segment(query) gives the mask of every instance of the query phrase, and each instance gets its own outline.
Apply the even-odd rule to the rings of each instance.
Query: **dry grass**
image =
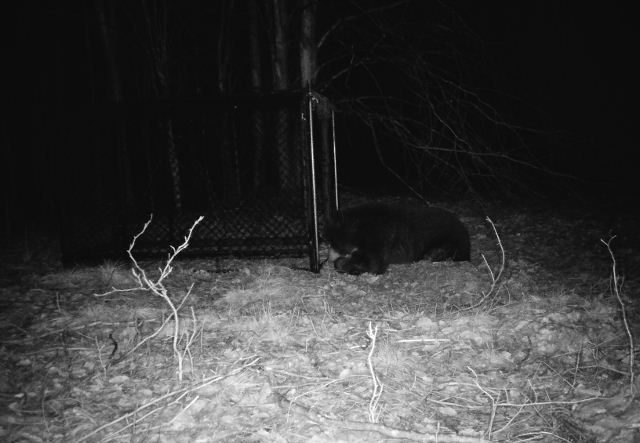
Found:
[[[385,276],[347,276],[326,268],[318,275],[297,271],[274,261],[238,262],[237,271],[221,274],[210,273],[207,261],[179,262],[168,275],[162,272],[166,263],[137,264],[154,283],[160,278],[168,300],[157,296],[146,286],[129,285],[120,265],[108,263],[100,267],[61,272],[34,279],[31,288],[4,288],[3,299],[11,308],[2,315],[3,393],[2,438],[8,441],[279,441],[484,441],[622,441],[635,433],[637,404],[630,391],[634,365],[629,363],[629,342],[617,312],[626,298],[588,298],[566,285],[571,275],[558,276],[522,256],[510,260],[511,234],[502,234],[498,245],[491,225],[474,235],[474,248],[485,253],[486,261],[478,254],[473,263],[422,263],[393,267]],[[588,284],[597,288],[600,277],[592,276]]]

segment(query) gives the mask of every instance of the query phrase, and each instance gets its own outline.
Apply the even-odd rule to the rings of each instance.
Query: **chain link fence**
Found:
[[[309,255],[311,269],[318,271],[318,226],[334,206],[335,169],[331,125],[333,114],[327,113],[328,101],[316,94],[297,92],[265,96],[223,97],[215,100],[116,107],[74,116],[71,120],[79,130],[67,131],[65,151],[74,157],[68,168],[61,170],[66,182],[62,192],[62,253],[65,264],[123,258],[133,237],[153,213],[153,222],[135,244],[134,254],[138,258],[166,257],[169,245],[178,245],[196,218],[201,215],[206,216],[194,232],[185,256],[206,256],[264,257]]]

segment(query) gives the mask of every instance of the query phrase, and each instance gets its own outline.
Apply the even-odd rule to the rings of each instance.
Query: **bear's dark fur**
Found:
[[[328,223],[325,235],[331,247],[329,259],[338,271],[356,275],[366,272],[377,274],[383,274],[391,263],[408,263],[428,258],[437,261],[451,259],[457,261],[465,261],[470,259],[470,243],[468,231],[458,218],[452,213],[442,209],[414,204],[373,203],[349,208],[339,211],[335,219]]]

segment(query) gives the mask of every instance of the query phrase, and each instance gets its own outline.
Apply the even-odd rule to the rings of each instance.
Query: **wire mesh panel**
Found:
[[[78,114],[69,119],[64,148],[74,161],[59,169],[65,178],[62,244],[63,258],[66,264],[123,257],[131,240],[153,213],[153,221],[136,243],[135,257],[165,257],[169,245],[178,245],[198,215],[206,216],[194,232],[185,256],[298,256],[310,254],[312,268],[317,268],[316,216],[312,180],[334,180],[311,171],[310,147],[313,136],[309,131],[315,107],[309,105],[309,93],[288,93],[258,97],[222,97],[213,101],[200,101],[121,107]]]

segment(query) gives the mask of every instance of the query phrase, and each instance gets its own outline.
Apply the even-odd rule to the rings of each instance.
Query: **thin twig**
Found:
[[[474,382],[476,386],[482,392],[488,397],[491,403],[491,412],[489,422],[487,426],[486,437],[490,442],[491,439],[492,431],[496,413],[497,407],[496,401],[492,395],[485,389],[479,384],[477,374],[471,367],[467,367],[474,377]]]
[[[377,324],[373,330],[372,325],[369,321],[367,335],[371,341],[369,354],[368,355],[367,361],[370,373],[373,383],[373,388],[370,401],[368,414],[370,423],[377,423],[381,412],[378,407],[378,405],[384,386],[379,380],[374,369],[372,360],[375,349],[378,329]]]
[[[621,297],[619,290],[622,284],[618,279],[617,270],[617,265],[615,257],[611,247],[611,242],[617,236],[613,236],[606,242],[602,239],[599,240],[607,247],[612,260],[612,268],[613,290],[621,309],[622,319],[629,342],[629,369],[630,379],[629,381],[631,398],[631,402],[635,396],[634,356],[635,350],[633,334],[631,333],[627,317],[625,305]]]
[[[163,282],[173,271],[172,263],[181,252],[187,248],[195,228],[205,217],[201,216],[193,223],[183,241],[178,247],[170,246],[171,250],[163,267],[159,269],[159,276],[155,281],[150,278],[134,257],[133,250],[138,239],[145,233],[153,218],[152,213],[138,233],[134,235],[127,252],[133,266],[131,272],[138,284],[136,288],[123,289],[114,289],[103,294],[95,294],[99,297],[115,293],[139,290],[149,291],[163,299],[170,309],[171,313],[157,330],[139,342],[136,346],[115,362],[116,363],[132,353],[144,343],[159,334],[172,318],[174,322],[173,341],[173,351],[178,364],[177,376],[180,382],[183,378],[183,365],[184,359],[192,340],[188,340],[184,351],[179,350],[180,330],[180,320],[177,314],[191,293],[194,284],[192,284],[178,306],[173,303]]]
[[[183,356],[178,347],[180,325],[179,324],[178,309],[171,300],[165,287],[163,281],[170,275],[173,270],[172,263],[179,254],[188,247],[194,228],[205,218],[201,215],[193,224],[185,236],[182,244],[177,247],[170,246],[172,252],[168,256],[167,260],[163,268],[159,269],[160,275],[156,281],[151,280],[140,266],[134,257],[132,251],[136,241],[145,231],[151,222],[152,216],[149,219],[145,224],[142,229],[133,239],[127,252],[134,266],[132,273],[141,287],[145,287],[164,300],[171,310],[174,321],[173,346],[173,351],[178,363],[178,379],[181,381],[183,377]],[[190,289],[186,294],[190,294]]]
[[[506,258],[505,251],[494,223],[489,217],[486,217],[487,222],[490,224],[496,237],[498,245],[501,251],[501,260],[500,267],[497,274],[494,274],[493,270],[486,259],[485,255],[481,254],[483,260],[491,278],[491,285],[489,289],[478,302],[471,306],[463,308],[459,311],[464,311],[474,309],[482,304],[493,294],[505,268]]]

